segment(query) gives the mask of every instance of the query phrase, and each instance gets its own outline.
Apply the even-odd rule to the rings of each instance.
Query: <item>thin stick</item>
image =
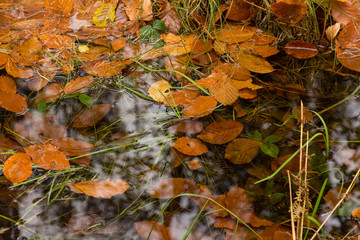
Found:
[[[303,107],[303,103],[301,100],[301,106],[300,128],[300,148],[299,167],[299,171],[298,176],[299,186],[298,191],[300,192],[300,196],[297,200],[297,203],[300,208],[301,205],[301,203],[302,189],[303,184],[302,179],[302,168],[303,150],[301,147],[303,144],[303,133],[304,121],[304,117],[303,113],[304,111]],[[302,229],[301,225],[301,214],[299,214],[297,220],[297,235],[295,235],[301,239],[299,240],[302,240],[301,235],[301,233],[299,236],[299,231],[302,232],[301,229]]]
[[[360,169],[359,169],[356,174],[347,190],[344,195],[337,204],[334,208],[330,213],[328,216],[318,229],[310,240],[313,240],[315,237],[330,218],[335,211],[342,203],[343,202],[350,191],[355,183],[356,180],[360,172]]]
[[[294,221],[293,207],[292,194],[291,181],[290,172],[288,169],[287,171],[289,182],[289,188],[290,202],[290,206],[291,220],[292,232],[293,240],[296,240],[295,226]]]
[[[309,131],[307,131],[307,142],[305,156],[304,174],[304,184],[302,192],[304,193],[303,196],[304,196],[303,203],[303,209],[305,210],[307,202],[308,202],[307,182],[307,169],[308,153],[309,143],[308,145],[309,135]],[[303,212],[302,215],[301,223],[300,234],[300,240],[302,240],[303,232],[304,220],[305,216],[305,212]]]

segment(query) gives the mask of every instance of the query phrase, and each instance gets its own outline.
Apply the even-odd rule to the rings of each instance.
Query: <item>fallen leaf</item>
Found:
[[[18,94],[14,93],[4,92],[0,90],[0,107],[1,107],[12,112],[14,112],[20,114],[24,114],[27,110],[27,105],[26,98]]]
[[[76,115],[72,124],[73,127],[78,128],[90,127],[93,126],[105,116],[111,108],[111,105],[107,104],[96,104],[98,105],[93,105],[90,109],[86,108],[85,108]]]
[[[240,90],[246,88],[250,88],[248,89],[255,90],[263,88],[261,87],[263,86],[256,85],[252,83],[252,79],[248,79],[250,80],[242,81],[232,80],[232,84],[236,87],[236,89]]]
[[[13,77],[18,78],[31,78],[33,75],[33,70],[30,68],[17,66],[13,61],[11,58],[9,58],[5,66],[6,72]]]
[[[167,43],[166,45],[162,47],[163,51],[164,51],[169,55],[174,56],[178,56],[183,55],[188,53],[197,54],[209,52],[212,48],[212,43],[210,40],[201,38],[195,35],[178,36],[171,33],[167,33],[169,34],[165,34],[161,35],[162,40]]]
[[[60,138],[62,139],[57,139],[52,141],[52,144],[56,146],[63,152],[67,155],[72,156],[78,156],[90,153],[91,149],[94,148],[94,145],[84,141],[73,139],[75,138]]]
[[[7,93],[16,93],[16,84],[14,80],[9,76],[5,75],[1,75],[3,76],[0,76],[0,91]]]
[[[172,87],[168,81],[164,80],[160,80],[151,85],[148,91],[150,96],[154,100],[158,102],[163,102],[165,101],[165,97],[170,93],[167,93]]]
[[[200,140],[192,138],[184,137],[180,137],[182,138],[179,138],[174,142],[173,147],[180,152],[184,154],[192,156],[196,156],[201,155],[208,152],[208,150],[207,148]]]
[[[73,39],[66,35],[42,35],[41,38],[42,42],[48,47],[50,48],[57,49],[69,48],[76,43],[75,42]]]
[[[237,1],[232,1],[229,8],[226,13],[225,18],[234,21],[240,21],[244,22],[249,20],[255,13],[254,7],[247,2],[244,1],[244,0],[241,0]]]
[[[243,164],[251,162],[256,156],[258,153],[260,146],[263,143],[249,139],[241,138],[233,140],[231,143],[230,142],[227,146],[225,152],[225,158],[231,160],[229,161],[235,164]]]
[[[216,30],[211,33],[211,37],[216,40],[220,42],[225,42],[229,44],[235,43],[244,42],[251,38],[254,34],[255,28],[250,26],[245,25],[227,24],[221,28]]]
[[[47,11],[51,13],[58,14],[62,14],[66,16],[69,16],[73,9],[73,7],[74,5],[72,0],[44,0],[44,6]]]
[[[221,71],[228,75],[229,78],[233,80],[242,81],[246,81],[250,79],[251,79],[251,74],[249,70],[248,70],[244,67],[236,63],[222,63],[218,66],[221,70]]]
[[[232,120],[228,119],[230,120],[224,120],[217,122],[215,122],[206,127],[197,137],[198,138],[206,142],[213,144],[224,144],[230,142],[236,138],[241,132],[243,129],[243,124],[237,121]]]
[[[174,197],[182,193],[194,193],[194,189],[197,189],[197,185],[191,180],[186,179],[182,178],[167,178],[161,180],[154,185],[150,194],[151,197],[154,198],[166,199]]]
[[[161,14],[159,15],[159,19],[163,21],[169,32],[173,34],[177,34],[181,28],[181,21],[174,7],[167,1],[163,1],[163,3],[160,9]]]
[[[128,16],[130,20],[136,20],[140,19],[144,21],[151,21],[153,17],[152,7],[152,3],[151,0],[122,0],[126,7],[125,8],[126,13]]]
[[[200,96],[190,103],[184,106],[183,112],[183,116],[186,117],[195,117],[197,118],[206,116],[212,113],[212,112],[215,108],[218,102],[212,97],[210,96]]]
[[[211,86],[209,87],[209,91],[212,96],[219,102],[225,105],[229,105],[235,102],[239,96],[238,91],[234,85],[233,85],[231,80],[226,77],[228,76],[219,69],[217,67],[212,70],[217,72],[217,82]]]
[[[166,97],[164,100],[165,107],[166,106],[180,106],[185,105],[196,99],[200,94],[198,91],[189,90],[185,89],[181,89],[183,90],[171,91],[165,95]]]
[[[236,102],[233,105],[233,109],[235,110],[236,114],[236,118],[239,118],[244,116],[248,113],[241,107],[240,103]]]
[[[53,145],[49,144],[44,144],[46,145],[31,145],[27,147],[24,147],[25,152],[29,155],[34,163],[40,167],[46,170],[62,170],[70,168],[70,164],[69,161],[64,153],[58,150],[58,148]]]
[[[242,88],[244,89],[240,89],[239,92],[239,97],[245,99],[253,99],[257,96],[257,92],[248,88]]]
[[[299,0],[279,0],[277,1],[271,5],[271,9],[276,15],[278,17],[285,22],[289,22],[293,24],[294,24],[300,21],[307,13],[307,7],[305,1]]]
[[[352,212],[352,217],[359,219],[360,217],[360,207],[356,207],[358,208],[354,208]]]
[[[285,171],[289,170],[291,172],[298,172],[299,170],[299,155],[297,155],[287,164],[281,169],[281,172],[285,175],[288,173]],[[274,159],[273,160],[271,163],[271,169],[274,171],[276,171],[283,163],[289,159],[292,154],[288,154]]]
[[[185,162],[189,168],[189,169],[194,170],[201,168],[201,165],[199,161],[200,160],[194,159],[190,161],[187,161]]]
[[[287,54],[299,59],[302,59],[314,57],[318,52],[318,51],[314,45],[300,40],[297,40],[290,42],[285,45],[284,50]]]
[[[114,62],[110,62],[106,60],[95,60],[97,61],[87,62],[85,67],[84,65],[84,71],[89,74],[94,76],[103,77],[110,77],[121,74],[121,71],[128,65],[132,63],[132,61]]]
[[[340,30],[341,24],[339,23],[337,23],[333,25],[328,27],[326,30],[326,35],[327,39],[331,42],[333,42],[333,41],[339,32]]]
[[[346,25],[349,23],[358,21],[360,19],[360,15],[358,11],[357,10],[359,7],[359,3],[356,1],[346,1],[332,0],[330,4],[331,8],[331,14],[337,23],[344,25]]]
[[[74,183],[73,185],[70,185],[71,190],[77,193],[81,193],[97,198],[110,198],[114,196],[119,194],[123,194],[130,186],[129,184],[125,182],[120,179],[113,181],[109,179],[108,179],[104,181],[100,181],[97,179],[93,180],[92,180]]]
[[[9,54],[1,52],[0,53],[0,66],[1,66],[5,65],[8,60],[9,56]]]
[[[44,100],[46,103],[53,102],[59,98],[63,93],[63,89],[60,83],[52,83],[47,85],[38,93],[37,97],[36,95],[35,104],[36,104],[42,100]]]
[[[235,54],[231,54],[231,58],[232,57],[241,65],[247,69],[252,72],[261,73],[269,73],[274,71],[275,69],[274,70],[268,61],[267,61],[263,58],[255,55],[243,53],[241,54],[237,53]]]
[[[15,64],[23,66],[31,66],[36,64],[43,56],[43,52],[39,51],[42,50],[42,45],[40,41],[39,41],[37,37],[32,36],[28,39],[24,41],[20,44],[13,47],[12,50],[10,57]]]
[[[115,17],[115,10],[114,6],[110,3],[103,3],[100,7],[96,9],[93,15],[93,23],[97,26],[101,27],[105,27],[108,25],[107,20],[109,20],[112,22],[114,21]]]
[[[149,240],[172,240],[173,238],[171,234],[170,228],[161,223],[152,221],[142,221],[138,222],[134,222],[136,230],[141,238]]]
[[[24,153],[18,153],[9,157],[5,162],[3,166],[3,173],[7,179],[13,183],[20,183],[24,181],[29,178],[32,174],[32,163],[30,158],[31,157]]]
[[[72,80],[65,85],[64,89],[64,93],[67,94],[76,94],[85,92],[90,86],[94,83],[93,76],[87,75],[89,76],[79,77],[74,80]]]
[[[125,46],[126,42],[126,40],[125,39],[121,37],[122,38],[118,38],[111,42],[111,45],[114,51],[117,51],[121,49]]]
[[[190,135],[192,134],[196,134],[201,132],[203,128],[203,122],[199,120],[195,119],[186,119],[176,123],[173,128],[177,129],[176,130],[176,132],[185,133]]]

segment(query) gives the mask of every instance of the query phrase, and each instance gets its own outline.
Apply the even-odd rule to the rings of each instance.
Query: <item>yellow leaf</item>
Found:
[[[96,26],[102,27],[106,27],[107,25],[107,21],[108,19],[113,22],[115,18],[115,9],[111,3],[104,3],[95,11],[93,17],[93,21]]]
[[[149,89],[149,94],[155,101],[159,102],[163,102],[165,101],[165,97],[169,94],[167,93],[166,92],[172,87],[168,81],[164,80],[160,80],[151,85]]]

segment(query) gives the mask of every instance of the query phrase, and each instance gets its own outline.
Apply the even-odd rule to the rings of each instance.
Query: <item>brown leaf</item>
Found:
[[[235,110],[236,114],[236,118],[239,118],[244,116],[248,113],[241,107],[240,103],[236,102],[233,105],[233,109]]]
[[[331,14],[335,21],[343,25],[347,25],[349,23],[360,19],[360,15],[357,9],[359,9],[359,2],[357,1],[350,0],[344,1],[336,0],[332,0],[331,3]]]
[[[107,45],[107,47],[101,46],[93,46],[89,45],[91,46],[84,46],[88,48],[82,48],[78,47],[77,56],[79,59],[85,62],[90,61],[97,61],[93,63],[95,63],[100,64],[98,63],[106,62],[108,62],[104,60],[102,61],[98,60],[101,59],[110,55],[110,49]],[[69,58],[75,58],[76,56],[71,52],[66,51],[62,51],[61,54],[64,54],[65,61]],[[90,66],[92,66],[91,64],[90,62]]]
[[[102,181],[95,179],[96,180],[92,180],[74,183],[73,185],[70,185],[71,190],[77,193],[81,193],[97,198],[110,198],[114,196],[119,194],[123,194],[130,186],[129,184],[119,179],[112,181],[109,179]]]
[[[185,133],[191,135],[191,134],[195,134],[201,132],[203,128],[203,122],[196,119],[186,119],[181,121],[180,121],[171,128],[177,129],[176,130],[176,132]]]
[[[186,137],[180,137],[182,138],[178,138],[173,145],[174,148],[180,152],[187,155],[196,156],[201,155],[208,152],[208,150],[207,148],[200,140]]]
[[[70,168],[70,164],[69,161],[64,153],[58,150],[58,148],[53,145],[49,144],[44,144],[46,145],[31,145],[27,147],[24,147],[25,152],[29,155],[34,163],[40,167],[46,170],[62,170]]]
[[[14,112],[20,114],[24,114],[27,110],[27,105],[26,98],[18,94],[14,93],[4,92],[0,90],[0,107],[1,107],[12,112]]]
[[[175,56],[179,56],[188,53],[196,54],[209,52],[212,48],[212,43],[210,40],[199,38],[198,36],[194,35],[181,36],[175,35],[171,33],[167,33],[169,34],[165,34],[161,35],[162,40],[166,42],[167,43],[162,49],[167,53],[170,55]]]
[[[128,16],[130,20],[135,20],[140,19],[144,21],[148,21],[152,20],[153,13],[152,12],[152,4],[151,0],[122,0],[126,7],[125,8],[126,13]]]
[[[246,81],[250,79],[251,79],[251,73],[244,67],[238,64],[234,63],[222,63],[218,66],[221,70],[221,71],[228,75],[229,78],[233,80],[242,81]]]
[[[271,6],[271,10],[282,20],[286,22],[290,22],[294,24],[298,22],[305,16],[306,16],[307,10],[305,1],[299,0],[278,0],[278,1],[272,4]]]
[[[240,89],[239,92],[239,97],[245,99],[253,99],[257,96],[257,92],[254,90],[252,90],[248,88],[242,88],[244,89]]]
[[[73,45],[75,44],[74,40],[68,36],[66,35],[42,35],[41,38],[42,42],[48,47],[50,48],[57,49],[69,48]]]
[[[173,238],[171,234],[170,228],[161,223],[152,221],[143,221],[139,222],[135,222],[135,227],[139,235],[142,239],[155,240],[172,240]]]
[[[78,156],[90,153],[90,149],[94,148],[94,145],[84,141],[78,140],[71,138],[60,138],[62,139],[57,139],[53,141],[52,140],[52,144],[56,146],[63,152],[67,155],[72,156]]]
[[[225,105],[228,105],[234,103],[237,99],[239,95],[237,89],[227,77],[228,76],[219,69],[217,67],[213,70],[217,72],[217,82],[211,86],[209,87],[209,91],[214,98],[219,102]]]
[[[186,117],[195,117],[197,118],[206,116],[212,113],[212,112],[215,108],[218,102],[212,97],[210,96],[200,96],[197,98],[192,102],[184,106],[183,112],[183,116]]]
[[[93,126],[99,121],[107,114],[111,107],[111,105],[107,104],[96,104],[98,105],[93,105],[90,109],[86,108],[79,112],[76,116],[72,124],[73,127],[77,128],[81,128]]]
[[[52,83],[47,85],[38,93],[38,94],[35,100],[35,104],[36,104],[42,100],[44,100],[46,103],[53,102],[59,98],[63,93],[63,89],[61,84],[57,83]]]
[[[284,175],[288,174],[285,172],[288,170],[290,170],[290,172],[298,172],[299,170],[299,155],[297,155],[287,164],[281,170],[281,171]],[[288,154],[274,159],[273,160],[271,163],[271,169],[274,171],[276,171],[283,163],[289,159],[292,154]]]
[[[11,58],[9,58],[5,65],[6,71],[7,73],[13,77],[18,78],[31,78],[33,75],[33,71],[31,68],[21,67],[16,65]]]
[[[241,42],[244,42],[251,38],[254,34],[254,32],[256,28],[250,26],[244,25],[226,24],[221,28],[216,30],[211,33],[211,37],[216,40],[220,42],[225,42],[229,44]]]
[[[0,77],[0,88],[2,92],[11,93],[16,93],[16,84],[14,80],[9,76],[5,75],[1,76]]]
[[[300,40],[297,40],[290,42],[285,45],[284,50],[287,54],[299,59],[302,59],[314,57],[318,52],[318,51],[314,45]]]
[[[24,41],[20,44],[12,48],[12,52],[10,56],[14,63],[18,65],[25,66],[31,66],[38,62],[42,57],[43,56],[43,52],[39,51],[42,49],[42,45],[40,41],[35,37],[33,36],[28,39]]]
[[[198,91],[189,90],[185,89],[181,89],[183,90],[174,91],[170,91],[167,95],[166,93],[166,98],[164,101],[165,106],[180,106],[185,105],[196,99],[200,94]]]
[[[5,65],[8,60],[9,56],[9,54],[1,52],[0,53],[0,66],[1,66]]]
[[[126,42],[124,38],[120,37],[122,38],[118,38],[111,42],[111,45],[114,51],[117,51],[121,49],[125,46]]]
[[[96,60],[98,61],[93,61],[88,63],[87,62],[85,67],[84,65],[84,71],[89,74],[94,76],[103,77],[110,77],[121,74],[121,71],[128,65],[132,63],[132,61],[114,62],[109,62],[106,60]]]
[[[85,92],[90,86],[94,83],[93,76],[87,75],[89,76],[79,77],[74,80],[72,80],[65,85],[64,92],[66,94],[76,94]]]
[[[198,159],[194,159],[190,161],[187,161],[185,162],[189,168],[189,169],[194,170],[198,169],[202,167]]]
[[[3,166],[3,173],[7,179],[16,184],[16,183],[20,183],[24,181],[32,175],[32,163],[30,158],[27,154],[23,153],[18,153],[14,155],[13,155],[6,160]]]
[[[186,179],[182,178],[166,178],[168,179],[163,179],[156,183],[151,192],[150,195],[152,198],[156,198],[165,199],[174,197],[182,193],[194,193],[194,190],[198,188],[196,184],[191,180]]]
[[[161,80],[156,82],[151,85],[148,91],[150,96],[156,101],[159,102],[164,102],[165,100],[165,98],[169,93],[166,92],[172,88],[172,87],[168,81],[164,80]]]
[[[66,16],[70,15],[71,11],[72,13],[73,7],[74,5],[72,0],[44,0],[44,6],[47,11],[54,14],[62,14]]]
[[[264,59],[264,58],[254,55],[245,53],[241,54],[235,53],[237,54],[231,54],[231,58],[232,57],[241,65],[249,70],[249,71],[259,73],[269,73],[274,71],[276,69],[273,69],[269,62]]]
[[[168,1],[164,1],[164,2],[160,8],[161,15],[160,13],[159,19],[163,21],[169,32],[173,34],[177,34],[181,27],[181,21],[175,9]]]
[[[242,0],[238,0],[240,1],[232,1],[230,7],[227,12],[225,18],[235,21],[247,21],[254,15],[255,11],[253,6],[248,3],[250,2],[246,2]]]
[[[77,164],[83,167],[89,167],[91,158],[91,155],[88,156],[86,156],[77,158],[73,159],[75,158],[70,159],[70,162]]]
[[[328,41],[333,42],[333,41],[339,32],[341,27],[341,24],[339,23],[337,23],[333,25],[328,27],[326,30],[326,36]]]
[[[229,161],[235,164],[243,164],[251,162],[256,156],[258,153],[260,146],[262,143],[250,139],[240,138],[241,139],[236,139],[227,145],[225,152],[225,158],[231,160]]]
[[[224,144],[229,142],[233,140],[240,134],[243,129],[243,124],[239,122],[232,120],[223,120],[219,122],[215,122],[206,127],[197,137],[202,140],[209,143],[214,144]]]

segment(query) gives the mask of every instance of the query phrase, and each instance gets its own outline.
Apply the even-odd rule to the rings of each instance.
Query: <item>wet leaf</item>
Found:
[[[83,93],[94,83],[93,76],[87,75],[89,76],[79,77],[74,80],[72,80],[65,85],[64,89],[64,93],[67,94],[72,94]]]
[[[122,38],[118,38],[111,42],[111,45],[114,51],[117,51],[121,49],[125,46],[126,42],[124,38],[120,37]]]
[[[175,130],[176,132],[185,133],[190,135],[192,134],[196,134],[201,132],[203,128],[203,124],[202,121],[194,119],[186,119],[177,123],[172,127],[170,127],[177,130]]]
[[[339,23],[337,23],[333,25],[328,27],[326,30],[326,36],[329,41],[332,42],[335,38],[339,32],[340,30],[341,24]]]
[[[210,96],[200,96],[190,103],[184,106],[183,112],[183,116],[186,117],[197,117],[197,118],[206,116],[212,113],[212,112],[215,108],[218,102],[212,97]]]
[[[359,42],[360,38],[360,34],[358,32],[358,26],[355,24],[349,23],[339,34],[337,38],[336,45],[336,49],[337,57],[341,64],[346,67],[352,70],[360,72],[360,46]]]
[[[243,22],[248,20],[254,15],[255,11],[253,6],[248,3],[250,2],[246,2],[242,0],[238,0],[240,1],[232,1],[230,7],[227,12],[225,16],[225,18],[226,18],[233,21],[243,21]]]
[[[27,110],[27,105],[26,98],[18,94],[14,93],[4,92],[0,90],[0,107],[1,107],[12,112],[14,112],[20,114],[24,114]]]
[[[193,193],[194,191],[197,187],[195,183],[191,180],[189,180],[182,178],[166,178],[168,179],[163,179],[156,183],[151,192],[150,195],[152,198],[156,198],[165,199],[174,197],[182,193]]]
[[[197,98],[197,97],[201,94],[197,91],[190,90],[184,89],[176,91],[171,91],[167,94],[166,95],[164,94],[166,97],[163,102],[164,102],[165,106],[180,106],[185,105],[191,102]]]
[[[66,16],[70,15],[71,11],[72,13],[73,7],[74,5],[72,0],[44,0],[44,6],[47,11],[51,13],[58,14],[62,14]]]
[[[282,167],[281,171],[285,176],[286,174],[286,170],[288,170],[293,173],[294,172],[298,172],[299,170],[299,155],[297,155],[283,168]],[[288,154],[283,156],[275,158],[271,163],[271,168],[274,172],[275,171],[286,161],[287,161],[292,154]],[[310,166],[307,168],[310,169]]]
[[[94,76],[103,77],[111,77],[116,75],[120,75],[122,70],[128,65],[132,63],[132,61],[114,62],[109,62],[106,60],[98,60],[96,61],[88,62],[84,68],[84,71],[89,74]]]
[[[244,67],[238,64],[234,63],[222,63],[218,66],[221,70],[221,71],[228,75],[229,78],[233,80],[242,81],[246,81],[250,79],[251,79],[251,73]]]
[[[35,103],[36,104],[42,100],[44,100],[46,103],[53,102],[59,98],[63,93],[63,89],[60,83],[52,83],[47,85],[38,93],[38,94],[36,98]]]
[[[168,81],[164,80],[160,80],[151,85],[148,91],[150,96],[156,101],[159,102],[164,102],[165,100],[165,98],[169,93],[166,92],[172,88],[172,87]]]
[[[178,138],[173,145],[174,148],[180,152],[184,154],[192,156],[196,156],[201,155],[208,152],[208,150],[207,148],[200,140],[186,137],[180,137],[182,138]]]
[[[57,139],[52,141],[52,144],[56,146],[63,152],[67,155],[72,156],[78,156],[90,153],[91,149],[94,148],[94,145],[87,142],[81,140],[77,140],[73,138],[60,138],[62,139]]]
[[[239,122],[232,120],[223,120],[219,122],[215,122],[206,127],[197,137],[202,140],[209,143],[214,144],[224,144],[230,142],[236,138],[241,132],[243,129],[243,124]]]
[[[0,76],[0,89],[2,92],[9,93],[16,93],[16,84],[14,80],[9,76],[5,75],[1,75],[3,76]]]
[[[252,90],[255,90],[263,88],[261,87],[263,86],[256,85],[252,83],[252,79],[248,79],[250,80],[242,81],[232,80],[232,84],[236,87],[235,88],[239,90],[244,88],[248,88]]]
[[[71,190],[77,193],[81,193],[97,198],[110,198],[114,196],[119,194],[123,194],[130,186],[129,184],[125,182],[120,179],[116,179],[115,181],[108,179],[104,181],[100,181],[96,179],[92,180],[74,183],[74,184],[70,186]]]
[[[78,128],[90,127],[93,126],[99,121],[107,114],[111,107],[111,105],[107,104],[96,104],[98,105],[94,105],[89,109],[85,108],[77,114],[72,124],[73,127]]]
[[[211,33],[211,37],[216,40],[220,42],[225,42],[229,44],[233,43],[244,42],[251,38],[254,34],[255,28],[250,26],[245,25],[227,24],[221,28]]]
[[[285,45],[284,50],[287,54],[299,59],[302,59],[314,57],[318,52],[318,51],[315,46],[309,43],[300,40],[296,40],[291,42],[290,42]]]
[[[357,218],[359,219],[360,217],[360,207],[356,207],[358,208],[354,208],[352,212],[352,217]]]
[[[33,36],[28,39],[24,41],[20,44],[13,47],[10,57],[13,61],[15,64],[23,66],[30,66],[35,64],[42,58],[43,54],[40,50],[42,49],[42,45],[40,41],[35,37]]]
[[[152,4],[151,0],[123,0],[122,2],[126,5],[125,10],[130,20],[136,20],[140,19],[144,21],[148,21],[152,20],[153,13],[152,10]]]
[[[306,16],[307,10],[306,4],[304,1],[300,0],[279,0],[277,1],[271,5],[271,9],[279,18],[285,22],[290,22],[294,24],[298,22],[305,16]]]
[[[57,147],[51,144],[47,144],[43,145],[31,145],[27,147],[24,147],[25,152],[29,155],[34,163],[40,167],[46,170],[62,170],[70,168],[70,164],[69,161],[66,156],[63,152],[59,151]]]
[[[142,221],[140,222],[135,222],[135,227],[140,237],[144,239],[153,240],[169,240],[173,239],[172,235],[171,234],[170,228],[161,223],[152,221]]]
[[[275,69],[274,70],[268,61],[267,61],[263,58],[255,55],[243,53],[244,54],[237,54],[231,54],[231,56],[241,65],[247,69],[252,72],[261,73],[269,73],[274,71]]]
[[[24,153],[17,153],[17,154],[10,156],[5,162],[3,166],[3,173],[7,179],[16,184],[16,183],[20,183],[24,181],[32,175],[32,163],[30,158],[31,157]]]
[[[167,33],[169,34],[162,34],[161,37],[163,41],[167,43],[164,47],[162,47],[163,50],[170,55],[174,56],[178,56],[183,55],[187,53],[197,54],[209,52],[212,48],[212,43],[210,40],[206,39],[199,38],[198,36],[194,35],[179,36],[171,33]]]
[[[0,66],[3,66],[8,61],[9,55],[10,54],[0,52]]]
[[[73,45],[75,44],[74,40],[68,36],[64,35],[42,35],[41,38],[42,41],[47,47],[57,49],[69,48]]]
[[[236,102],[233,105],[233,109],[235,110],[236,114],[236,118],[239,118],[244,116],[248,113],[241,107],[240,103]]]
[[[212,96],[219,102],[225,105],[227,105],[231,104],[235,102],[239,96],[238,90],[236,88],[232,83],[230,79],[227,78],[227,75],[217,68],[214,68],[214,71],[217,71],[217,82],[211,86],[209,87],[209,91]]]
[[[18,66],[15,64],[11,58],[9,58],[5,65],[6,71],[7,73],[13,77],[18,78],[31,78],[33,75],[33,70],[30,68]]]
[[[78,98],[80,99],[78,100],[90,109],[92,107],[95,100],[88,96],[89,95],[83,94],[79,94]]]
[[[235,164],[243,164],[251,162],[256,156],[258,153],[261,143],[250,139],[240,138],[241,139],[236,139],[227,145],[225,152],[225,158],[231,160],[229,161]]]
[[[190,161],[187,161],[185,162],[189,168],[189,169],[194,170],[198,169],[202,167],[199,161],[200,160],[194,159]]]
[[[257,92],[248,88],[242,88],[244,89],[240,89],[239,92],[239,97],[245,99],[253,99],[257,96]]]
[[[109,20],[112,22],[114,21],[115,17],[115,10],[114,6],[110,3],[103,3],[100,7],[95,10],[93,17],[93,23],[97,26],[101,27],[105,27],[109,24],[107,24],[107,20]]]
[[[263,152],[271,157],[277,157],[279,153],[279,149],[276,145],[271,143],[266,143],[268,144],[264,144],[260,145],[260,147]]]
[[[347,1],[332,0],[331,3],[331,14],[335,21],[339,23],[339,24],[346,25],[351,22],[353,22],[360,19],[360,15],[358,11],[357,10],[359,7],[359,3],[358,1],[346,0]]]

